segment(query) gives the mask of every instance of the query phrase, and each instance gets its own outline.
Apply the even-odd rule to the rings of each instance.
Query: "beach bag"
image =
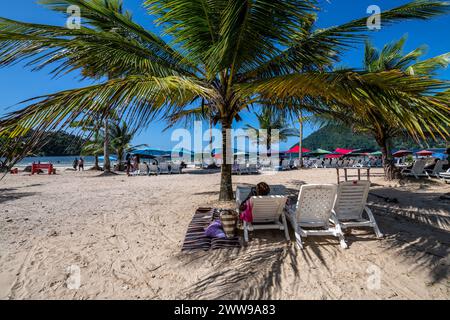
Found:
[[[225,210],[221,212],[220,216],[220,220],[222,224],[223,229],[227,238],[231,238],[235,237],[236,231],[236,227],[238,218],[238,214],[235,211],[231,210]]]

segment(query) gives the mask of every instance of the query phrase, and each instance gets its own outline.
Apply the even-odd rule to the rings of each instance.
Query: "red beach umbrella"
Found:
[[[409,154],[411,154],[414,152],[407,150],[400,150],[396,152],[393,155],[393,156],[398,158],[403,157]]]
[[[418,155],[421,156],[430,156],[434,153],[432,152],[427,150],[423,150],[415,153]]]
[[[299,149],[300,150],[298,145],[297,145],[293,147],[286,152],[287,153],[299,153]],[[312,151],[306,148],[302,148],[302,152],[305,153]]]
[[[354,150],[348,149],[338,148],[333,152],[344,155],[349,153],[353,151]]]

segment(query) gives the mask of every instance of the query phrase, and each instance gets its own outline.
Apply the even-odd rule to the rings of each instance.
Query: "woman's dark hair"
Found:
[[[270,188],[268,184],[264,182],[261,182],[257,184],[256,189],[256,195],[259,196],[265,196],[269,194],[270,192]]]

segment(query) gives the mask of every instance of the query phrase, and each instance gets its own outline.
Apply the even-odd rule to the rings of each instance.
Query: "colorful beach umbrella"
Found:
[[[331,154],[332,152],[322,149],[319,148],[319,149],[314,150],[307,153],[308,156],[324,156],[328,154]]]
[[[441,153],[434,153],[433,152],[432,157],[442,160],[446,160],[448,156],[447,154]]]
[[[111,155],[109,157],[110,161],[116,161],[119,159],[115,156]],[[99,156],[98,159],[100,161],[104,161],[104,156]]]
[[[373,152],[368,155],[373,156],[379,157],[377,156],[382,156],[382,152],[380,151],[377,151]]]
[[[425,150],[421,150],[423,151],[416,152],[416,155],[421,156],[430,156],[434,153],[431,151]]]
[[[343,157],[343,154],[337,153],[331,153],[333,154],[328,154],[324,157],[327,159],[332,159],[339,158]]]
[[[409,155],[413,153],[412,151],[406,150],[400,150],[393,153],[393,156],[398,158],[403,157],[407,155]]]
[[[287,151],[284,153],[296,153],[298,154],[300,150],[299,145],[297,144]],[[312,151],[306,148],[302,148],[302,152],[305,153]]]
[[[344,155],[352,152],[354,150],[350,149],[336,148],[334,152],[335,154],[339,154]]]

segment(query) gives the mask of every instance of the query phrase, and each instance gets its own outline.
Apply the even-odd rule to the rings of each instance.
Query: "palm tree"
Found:
[[[137,24],[130,18],[103,4],[104,0],[42,0],[52,10],[64,13],[69,5],[80,6],[84,24],[82,28],[73,30],[57,26],[26,23],[0,17],[0,65],[7,66],[19,60],[32,58],[30,64],[41,68],[49,64],[59,64],[54,71],[56,75],[88,67],[97,74],[111,73],[121,75],[95,85],[46,95],[30,101],[28,106],[4,117],[0,122],[0,132],[13,128],[14,135],[22,135],[31,129],[48,129],[65,126],[67,119],[73,120],[101,114],[104,118],[114,110],[129,117],[131,127],[144,127],[156,117],[165,118],[181,112],[195,112],[202,105],[222,127],[224,160],[232,152],[228,135],[234,120],[252,104],[295,110],[296,106],[285,103],[294,98],[338,102],[357,112],[363,113],[368,109],[392,114],[393,119],[402,121],[408,131],[418,133],[424,123],[416,118],[417,113],[427,113],[426,125],[431,121],[444,131],[449,119],[446,102],[428,95],[447,86],[444,82],[405,74],[397,71],[370,73],[348,70],[334,71],[329,68],[349,45],[363,39],[367,30],[366,17],[338,26],[322,29],[314,28],[314,15],[318,10],[318,2],[313,0],[145,0],[149,14],[162,26],[170,42]],[[404,20],[425,19],[448,13],[450,5],[441,1],[417,0],[382,13],[384,25]],[[222,165],[220,192],[220,201],[233,199],[231,163]],[[398,112],[387,101],[394,101],[409,111],[414,101],[414,112]]]
[[[421,61],[418,60],[425,54],[426,47],[422,46],[404,54],[403,50],[407,37],[405,36],[398,40],[385,45],[381,51],[377,50],[369,41],[366,42],[365,49],[364,67],[365,71],[377,73],[385,71],[399,70],[405,74],[419,76],[428,79],[434,77],[438,69],[447,67],[450,62],[450,53],[445,54]],[[373,110],[371,117],[360,117],[360,115],[349,110],[344,106],[340,106],[340,110],[343,114],[342,118],[344,122],[352,127],[355,132],[367,133],[373,136],[381,149],[386,178],[390,180],[395,177],[395,167],[391,149],[392,139],[405,133],[404,127],[401,119],[390,119],[377,110]],[[424,124],[422,128],[432,134],[435,129],[431,126]],[[393,107],[402,108],[395,101],[391,101]],[[340,117],[334,117],[335,120]]]
[[[111,146],[111,149],[115,151],[119,162],[119,166],[122,171],[122,161],[124,158],[125,153],[131,152],[139,148],[148,145],[144,144],[136,145],[130,145],[138,129],[131,130],[128,126],[125,121],[117,121],[111,125],[109,130]]]
[[[259,126],[257,128],[250,124],[245,125],[245,129],[249,130],[249,138],[257,142],[258,148],[258,156],[259,154],[259,143],[264,140],[269,155],[270,157],[272,143],[277,143],[281,141],[286,141],[290,136],[294,136],[297,134],[295,130],[288,126],[286,119],[286,115],[278,109],[267,107],[262,110],[256,114]],[[264,133],[258,130],[261,129],[267,130]]]

